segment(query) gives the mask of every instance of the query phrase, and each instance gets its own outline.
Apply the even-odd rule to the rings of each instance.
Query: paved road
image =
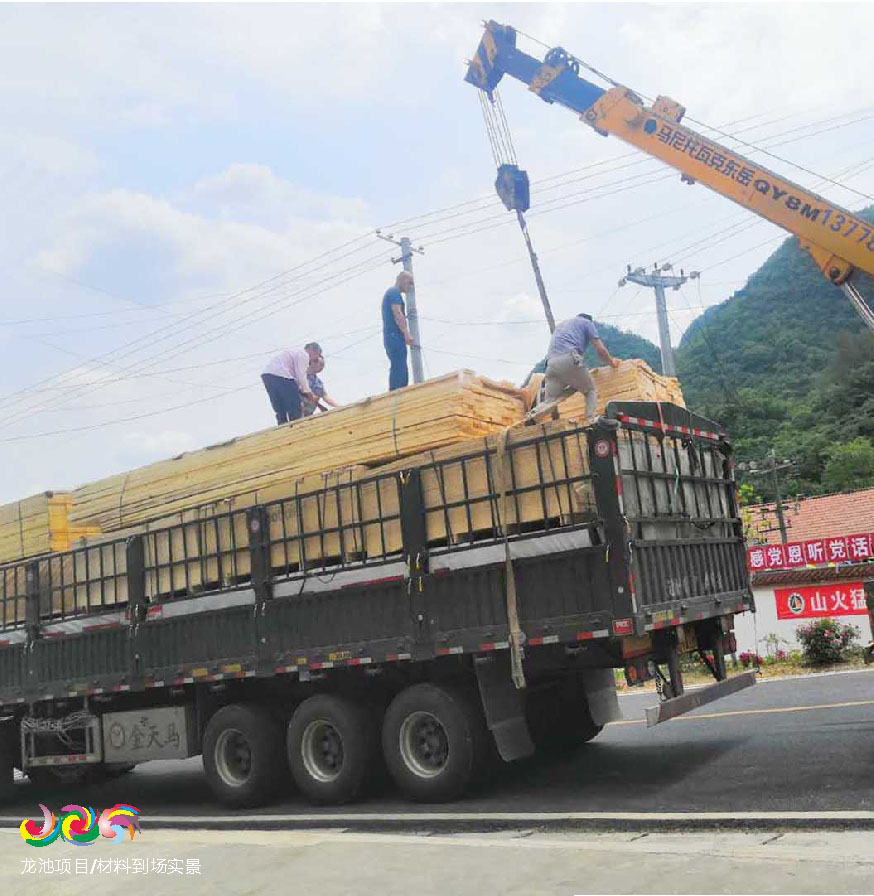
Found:
[[[507,767],[485,789],[460,803],[441,806],[441,810],[464,812],[661,812],[874,810],[874,670],[763,683],[651,730],[640,722],[645,706],[653,704],[653,695],[635,694],[621,698],[626,721],[608,726],[596,740],[569,755],[533,759]],[[143,815],[228,815],[212,801],[200,768],[199,758],[182,763],[148,763],[113,783],[65,792],[50,792],[22,781],[20,798],[1,813],[8,818],[32,815],[37,802],[58,806],[63,799],[103,806],[126,801],[139,807]],[[388,790],[347,808],[343,812],[421,812]],[[261,812],[269,813],[336,812],[312,807],[292,792]]]

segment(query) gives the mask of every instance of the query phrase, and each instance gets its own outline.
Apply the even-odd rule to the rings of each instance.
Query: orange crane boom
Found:
[[[562,105],[577,113],[582,121],[603,135],[612,134],[680,171],[684,182],[702,184],[795,235],[823,273],[834,285],[842,287],[867,325],[874,331],[874,314],[850,278],[855,268],[874,275],[874,224],[681,124],[686,109],[670,98],[660,97],[649,107],[630,89],[619,84],[605,90],[579,77],[580,61],[559,47],[548,51],[543,63],[516,48],[516,29],[490,21],[464,79],[490,95],[505,73],[519,79],[544,101]]]

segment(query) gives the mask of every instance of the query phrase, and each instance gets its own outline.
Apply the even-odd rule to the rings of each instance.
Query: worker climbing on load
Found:
[[[318,343],[310,342],[301,349],[284,350],[270,360],[261,377],[279,425],[301,418],[303,412],[302,399],[315,402],[315,397],[310,389],[308,374],[311,363],[322,357],[322,350]]]
[[[409,376],[407,365],[407,346],[416,345],[409,329],[405,312],[404,296],[413,287],[413,275],[407,271],[401,271],[396,278],[395,285],[385,292],[382,302],[382,312],[384,347],[390,363],[389,384],[389,392],[408,386]]]
[[[586,417],[594,417],[597,406],[597,393],[595,384],[584,360],[585,351],[590,344],[605,363],[615,368],[619,366],[619,360],[613,358],[600,338],[596,327],[590,315],[582,313],[557,325],[549,343],[544,384],[544,403],[556,402],[578,391],[586,396]]]
[[[323,412],[328,410],[328,407],[335,408],[340,406],[327,395],[324,384],[318,374],[322,372],[325,365],[324,358],[321,356],[310,362],[308,370],[308,382],[314,401],[303,397],[302,404],[303,416],[312,416],[317,409]]]

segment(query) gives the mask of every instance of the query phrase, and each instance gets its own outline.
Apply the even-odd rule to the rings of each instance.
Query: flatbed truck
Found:
[[[14,768],[36,781],[85,782],[147,761],[200,756],[214,798],[231,808],[265,804],[290,776],[307,799],[326,804],[349,802],[385,770],[408,799],[435,802],[460,798],[498,757],[509,762],[554,745],[584,743],[619,716],[616,669],[633,685],[654,678],[661,700],[647,715],[651,725],[753,683],[751,674],[727,677],[734,614],[754,610],[735,491],[730,442],[717,425],[673,404],[612,402],[594,423],[533,427],[504,447],[486,441],[468,453],[372,475],[397,498],[367,515],[344,516],[340,509],[360,498],[362,482],[331,486],[318,496],[319,506],[339,508],[315,529],[290,533],[284,521],[299,511],[302,494],[173,527],[110,536],[99,543],[0,567],[0,802],[15,795]],[[448,494],[425,508],[422,483],[428,475],[441,482],[450,464],[463,485],[474,463],[489,470],[486,494]],[[518,452],[532,449],[544,460],[576,454],[581,460],[523,487],[513,478]],[[712,672],[714,685],[685,692],[680,659],[694,652]],[[510,525],[507,508],[523,499],[543,502],[541,520]],[[454,538],[449,523],[453,514],[491,521]],[[326,539],[346,547],[334,556],[325,548],[307,562],[307,544]],[[441,539],[430,536],[428,518],[445,516]],[[569,499],[583,491],[592,499],[583,511]],[[399,545],[384,537],[389,525],[401,528]],[[367,539],[371,551],[350,549]]]

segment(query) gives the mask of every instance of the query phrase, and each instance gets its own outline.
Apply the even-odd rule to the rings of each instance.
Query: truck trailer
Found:
[[[734,651],[733,615],[753,610],[729,441],[718,425],[674,404],[614,401],[594,423],[563,421],[516,429],[512,438],[486,439],[311,492],[160,527],[146,527],[0,567],[0,801],[15,794],[14,769],[38,781],[90,781],[145,761],[201,756],[211,791],[227,807],[266,804],[287,777],[314,803],[348,803],[385,770],[408,799],[431,802],[459,799],[498,758],[510,762],[548,747],[588,742],[619,715],[617,673],[633,685],[654,679],[659,699],[646,718],[653,725],[753,683],[752,672],[727,678],[726,655]],[[685,691],[680,660],[693,653],[711,670],[714,685]]]

